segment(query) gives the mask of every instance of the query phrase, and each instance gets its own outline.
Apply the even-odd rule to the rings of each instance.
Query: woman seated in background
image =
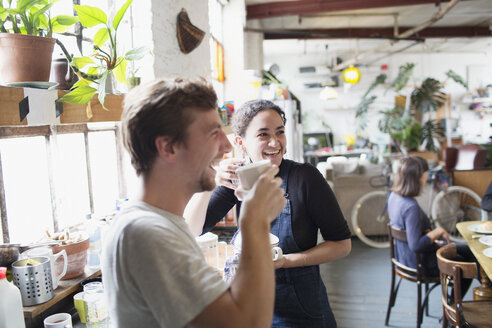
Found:
[[[390,220],[390,224],[394,227],[406,231],[408,243],[402,242],[398,240],[395,241],[395,256],[398,261],[407,266],[412,268],[416,268],[414,251],[420,254],[420,261],[426,274],[430,276],[439,276],[439,271],[436,253],[437,249],[444,244],[449,242],[449,234],[444,228],[440,227],[432,229],[430,219],[419,206],[415,198],[420,192],[428,177],[428,165],[425,159],[418,157],[407,157],[402,159],[388,201],[388,212]],[[457,252],[460,260],[467,261],[474,261],[475,259],[466,243],[456,243]],[[462,295],[465,295],[471,283],[471,279],[463,279],[462,286]]]
[[[285,115],[281,108],[268,100],[253,100],[244,104],[233,113],[233,125],[236,144],[247,158],[224,159],[217,168],[216,181],[218,187],[211,193],[203,193],[194,198],[188,206],[185,216],[192,230],[197,234],[211,230],[235,204],[241,211],[241,201],[235,196],[235,191],[238,187],[233,181],[239,178],[235,172],[241,165],[268,159],[275,165],[280,166],[278,175],[283,179],[282,187],[285,191],[286,205],[280,214],[271,224],[271,233],[279,237],[279,245],[285,255],[275,263],[276,273],[276,291],[274,316],[272,327],[336,327],[336,322],[329,303],[325,287],[320,275],[319,264],[328,262],[347,256],[351,249],[350,231],[335,197],[327,182],[318,170],[310,164],[303,164],[282,158],[286,152]],[[319,230],[324,240],[317,244]]]

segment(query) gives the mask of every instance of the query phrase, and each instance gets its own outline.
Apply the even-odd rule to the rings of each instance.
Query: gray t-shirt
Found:
[[[105,237],[102,260],[102,275],[112,323],[117,327],[183,327],[193,319],[228,289],[228,285],[223,281],[214,268],[208,266],[200,249],[183,218],[149,205],[143,202],[135,202],[124,208],[117,216]]]

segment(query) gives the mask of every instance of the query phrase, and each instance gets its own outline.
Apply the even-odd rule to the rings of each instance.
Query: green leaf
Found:
[[[73,104],[85,104],[89,102],[95,93],[96,93],[97,89],[87,86],[82,86],[75,89],[61,98],[60,98],[56,101],[61,102],[67,102]]]
[[[452,70],[450,69],[446,74],[447,77],[450,78],[456,82],[460,84],[468,90],[468,85],[461,76],[460,76]]]
[[[53,32],[58,33],[63,33],[70,29],[78,20],[78,17],[64,15],[60,15],[51,19],[52,27]]]
[[[113,71],[114,76],[118,82],[126,84],[128,84],[127,80],[126,80],[127,60],[122,57],[118,58],[117,63]]]
[[[126,53],[125,52],[124,58],[129,61],[139,60],[143,58],[146,55],[151,53],[151,51],[149,47],[143,46],[142,47],[138,47],[130,50]]]
[[[384,84],[386,80],[387,76],[386,74],[382,73],[376,77],[376,79],[371,85],[363,96],[363,98],[367,98],[365,97],[375,88],[380,84]]]
[[[87,74],[93,75],[97,75],[99,71],[97,67],[89,67],[88,72],[87,70]]]
[[[73,64],[79,69],[84,67],[89,64],[94,64],[94,62],[92,58],[85,56],[83,57],[74,57],[73,60]]]
[[[73,7],[75,8],[79,17],[79,20],[84,27],[92,27],[101,24],[107,24],[107,15],[101,9],[94,7],[86,5],[74,5]]]
[[[78,87],[85,86],[89,86],[91,82],[92,81],[90,81],[83,79],[81,79],[77,81],[72,87],[72,89],[74,89]]]
[[[400,66],[398,75],[395,79],[390,85],[389,88],[394,88],[396,92],[398,92],[402,90],[405,86],[409,80],[413,71],[415,64],[413,63],[408,63]]]
[[[133,1],[134,0],[127,0],[125,4],[119,9],[113,20],[113,27],[115,30],[116,31],[122,19],[126,12],[126,11]]]
[[[97,46],[102,47],[104,44],[109,38],[109,32],[107,27],[104,27],[100,29],[99,30],[95,35],[94,38],[94,42]]]

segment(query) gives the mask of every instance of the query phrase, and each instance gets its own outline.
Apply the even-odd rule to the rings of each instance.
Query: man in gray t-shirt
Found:
[[[275,178],[278,168],[273,166],[261,176],[249,192],[239,191],[244,200],[241,213],[242,249],[239,268],[230,286],[224,283],[213,268],[208,266],[183,217],[184,208],[194,193],[213,189],[215,185],[215,171],[211,165],[221,160],[224,154],[231,151],[231,145],[223,132],[217,110],[217,98],[211,85],[203,79],[191,80],[177,78],[172,80],[157,80],[136,88],[126,96],[122,118],[122,137],[137,173],[143,179],[143,191],[139,200],[131,203],[118,214],[105,237],[102,266],[103,281],[108,299],[111,319],[119,327],[215,327],[222,326],[245,327],[269,327],[272,319],[274,298],[274,269],[270,251],[269,234],[270,224],[285,205],[280,178]]]

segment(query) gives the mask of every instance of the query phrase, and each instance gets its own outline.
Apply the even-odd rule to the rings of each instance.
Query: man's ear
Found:
[[[172,138],[169,136],[160,136],[155,138],[155,146],[159,157],[167,162],[168,162],[172,163],[176,161],[176,156],[175,145],[172,141]]]

